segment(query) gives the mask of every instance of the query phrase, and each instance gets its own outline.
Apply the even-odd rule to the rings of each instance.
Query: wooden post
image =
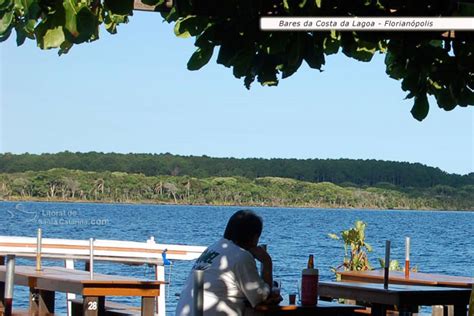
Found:
[[[105,311],[105,298],[103,297],[98,297],[87,296],[83,297],[83,315],[86,316],[95,316],[104,315]]]
[[[155,297],[142,297],[141,302],[141,316],[154,316],[154,307]]]

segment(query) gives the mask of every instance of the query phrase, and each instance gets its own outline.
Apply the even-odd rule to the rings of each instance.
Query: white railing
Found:
[[[165,281],[165,272],[163,262],[163,253],[166,253],[166,258],[170,260],[193,260],[199,257],[206,248],[201,246],[194,246],[156,243],[152,236],[145,242],[140,242],[116,240],[94,240],[93,245],[93,255],[94,261],[108,261],[135,264],[149,264],[155,266],[155,279],[161,281]],[[91,257],[89,240],[80,240],[45,238],[41,238],[41,245],[40,249],[42,258],[64,260],[67,268],[74,269],[74,260],[78,260],[89,261]],[[38,246],[36,237],[0,236],[0,258],[10,254],[14,254],[18,257],[31,258],[36,258]],[[165,315],[165,288],[159,290],[161,291],[157,301],[157,306],[158,315]],[[75,298],[75,294],[67,294],[68,302],[68,313],[70,316],[70,304],[69,300]]]

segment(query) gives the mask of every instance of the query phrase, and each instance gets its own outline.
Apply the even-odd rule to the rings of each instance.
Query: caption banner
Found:
[[[390,31],[446,31],[457,30],[470,31],[474,30],[474,17],[462,17],[448,18],[442,17],[438,18],[424,17],[399,17],[395,18],[391,17],[261,17],[260,22],[261,30],[275,31],[322,30],[340,30],[355,31],[359,30]]]

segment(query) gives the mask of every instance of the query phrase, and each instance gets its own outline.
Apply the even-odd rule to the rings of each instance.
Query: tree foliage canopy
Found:
[[[235,78],[242,78],[247,89],[256,80],[263,85],[272,86],[295,73],[304,62],[313,69],[322,70],[326,56],[340,52],[351,58],[365,62],[370,61],[375,53],[385,53],[386,74],[392,78],[401,81],[401,87],[414,102],[411,113],[418,120],[422,120],[427,116],[429,108],[428,95],[433,95],[440,107],[448,111],[460,106],[474,105],[474,42],[472,33],[456,32],[454,37],[442,37],[441,33],[425,32],[341,32],[337,31],[299,32],[264,32],[259,30],[259,18],[266,15],[291,16],[450,16],[473,16],[474,12],[473,3],[444,0],[355,0],[351,1],[329,0],[177,0],[169,12],[161,13],[166,21],[175,23],[175,35],[182,37],[195,37],[196,50],[189,60],[187,66],[191,71],[199,69],[209,62],[213,54],[217,49],[217,62],[232,69]],[[111,33],[117,33],[117,25],[128,22],[129,17],[133,14],[135,0],[0,0],[0,41],[6,40],[15,29],[17,45],[22,45],[27,38],[35,40],[41,49],[59,48],[59,54],[67,53],[73,45],[98,40],[101,23]],[[144,4],[153,6],[159,11],[165,4],[165,0],[141,0]]]
[[[417,163],[397,162],[374,160],[331,159],[264,159],[250,158],[246,159],[228,158],[213,158],[205,156],[183,156],[167,154],[134,154],[100,153],[95,152],[83,153],[61,152],[63,153],[37,155],[33,154],[0,154],[0,173],[13,173],[29,171],[45,171],[56,168],[100,172],[108,171],[113,172],[139,173],[149,176],[165,175],[170,176],[187,176],[200,178],[217,177],[230,177],[234,176],[252,179],[264,177],[272,177],[289,178],[311,182],[330,182],[344,186],[355,186],[360,187],[378,185],[389,188],[393,186],[405,188],[409,187],[420,188],[432,187],[438,185],[450,186],[457,188],[468,185],[474,186],[474,173],[466,175],[449,174],[437,168],[430,167]]]

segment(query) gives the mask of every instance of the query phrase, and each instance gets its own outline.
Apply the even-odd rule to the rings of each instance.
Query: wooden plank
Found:
[[[93,296],[97,296],[101,295],[106,296],[159,296],[160,292],[159,289],[149,288],[151,289],[136,288],[124,287],[116,288],[112,287],[100,288],[96,288],[84,288],[82,292],[83,295]]]
[[[141,302],[141,316],[154,316],[154,306],[155,298],[153,297],[142,297]]]
[[[436,287],[426,286],[402,285],[389,285],[389,289],[384,289],[382,284],[358,283],[336,282],[319,282],[319,294],[323,296],[328,296],[334,298],[345,298],[359,300],[379,304],[403,306],[405,307],[427,305],[425,306],[438,305],[455,305],[462,304],[467,305],[469,300],[470,290],[463,288]]]
[[[429,285],[438,286],[461,287],[470,288],[474,283],[474,278],[470,277],[454,276],[438,274],[433,274],[417,272],[410,272],[409,278],[406,278],[404,272],[396,271],[391,271],[389,278],[390,283],[397,284]],[[373,270],[369,271],[344,271],[338,272],[342,281],[366,282],[373,283],[383,283],[383,270]]]
[[[33,288],[51,291],[58,291],[67,293],[71,293],[93,295],[111,295],[128,296],[132,295],[145,296],[159,296],[159,289],[161,284],[166,284],[162,281],[152,281],[135,279],[127,277],[115,276],[99,274],[94,275],[95,279],[91,280],[88,272],[76,270],[72,270],[61,267],[46,267],[41,271],[36,271],[34,267],[28,266],[17,266],[15,273],[15,283],[19,285],[28,286]],[[5,276],[5,268],[0,266],[0,280],[4,280]]]

